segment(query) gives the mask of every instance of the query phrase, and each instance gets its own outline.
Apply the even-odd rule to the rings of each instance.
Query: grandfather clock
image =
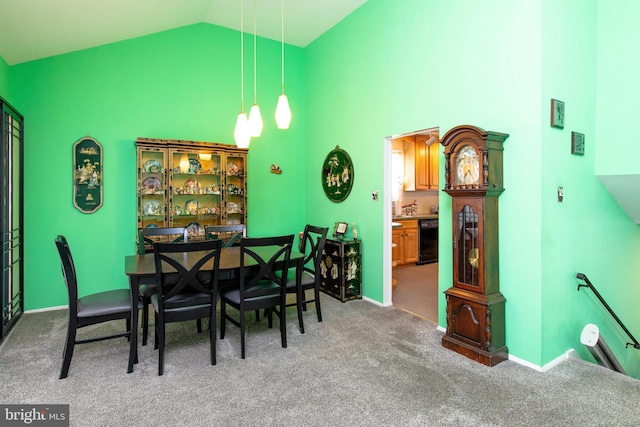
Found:
[[[488,366],[492,366],[507,359],[508,351],[505,342],[505,299],[499,290],[498,196],[503,192],[503,143],[509,134],[489,132],[473,126],[465,125],[452,128],[442,139],[445,157],[445,190],[452,198],[453,276],[452,287],[445,291],[446,299],[447,331],[442,340],[443,346]]]

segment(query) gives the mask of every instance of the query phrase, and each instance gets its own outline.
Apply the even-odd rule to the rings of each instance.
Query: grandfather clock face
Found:
[[[479,287],[479,267],[481,263],[479,219],[478,212],[474,211],[473,207],[465,204],[455,215],[456,238],[455,245],[455,249],[456,261],[455,265],[456,271],[456,277],[458,284],[471,287]]]
[[[454,182],[457,185],[463,185],[478,184],[479,182],[480,170],[480,164],[478,154],[475,148],[471,145],[464,145],[459,149],[455,155],[453,164]]]

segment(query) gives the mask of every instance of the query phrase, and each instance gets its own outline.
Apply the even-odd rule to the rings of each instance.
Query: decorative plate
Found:
[[[153,159],[145,162],[143,166],[144,171],[151,173],[160,173],[162,168],[161,163],[157,160]]]
[[[186,227],[187,229],[188,236],[194,236],[202,233],[202,227],[196,222],[192,222]]]
[[[192,214],[196,214],[200,205],[196,200],[188,200],[185,205],[185,210],[189,211]]]
[[[156,201],[150,201],[146,203],[145,204],[143,208],[143,213],[146,215],[160,215],[160,206],[158,202]]]
[[[322,185],[325,195],[333,202],[339,203],[345,200],[348,196],[353,185],[354,177],[354,170],[352,161],[348,153],[337,146],[333,150],[329,152],[322,165],[321,178]]]
[[[153,223],[149,224],[144,228],[158,228],[158,225]]]
[[[149,177],[142,181],[143,190],[144,189],[149,194],[155,193],[161,190],[162,190],[162,186],[161,182],[158,178],[154,177]]]
[[[190,168],[190,172],[195,173],[202,171],[202,167],[201,164],[198,159],[192,158],[189,159]]]

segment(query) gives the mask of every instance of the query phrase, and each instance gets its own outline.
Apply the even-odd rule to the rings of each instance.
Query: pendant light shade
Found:
[[[291,119],[292,118],[288,100],[287,95],[283,93],[279,96],[276,110],[275,117],[278,129],[288,129]]]
[[[281,58],[282,80],[282,93],[279,97],[275,115],[276,122],[279,129],[288,129],[292,117],[287,96],[286,95],[284,89],[284,0],[281,0],[281,37],[282,41],[281,46]]]
[[[234,137],[236,144],[238,148],[249,148],[251,136],[248,120],[246,115],[243,111],[238,114],[234,133]]]
[[[240,46],[240,65],[241,71],[240,75],[241,85],[241,110],[238,115],[234,132],[234,138],[239,149],[240,148],[248,148],[250,143],[251,133],[249,127],[249,123],[245,112],[244,111],[244,24],[243,26],[244,21],[243,4],[244,0],[240,0],[241,17]]]
[[[253,137],[257,137],[261,136],[262,129],[263,127],[263,123],[259,106],[255,103],[251,108],[249,113],[248,124],[250,131],[250,135]]]

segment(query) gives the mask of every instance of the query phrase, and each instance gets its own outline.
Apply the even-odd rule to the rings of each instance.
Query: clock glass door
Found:
[[[456,282],[464,287],[470,287],[477,288],[479,285],[480,246],[480,235],[478,227],[478,213],[469,205],[463,205],[456,215],[456,221],[457,227],[455,239],[456,239],[455,253],[457,269],[457,275]]]

